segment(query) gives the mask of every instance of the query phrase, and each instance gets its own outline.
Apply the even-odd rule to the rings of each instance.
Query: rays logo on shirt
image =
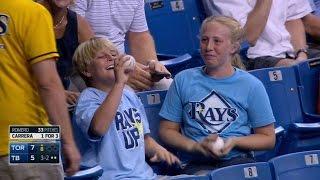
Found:
[[[143,127],[141,119],[141,116],[138,110],[134,108],[130,108],[121,112],[117,111],[115,118],[116,127],[117,131],[122,133],[124,140],[126,150],[127,149],[131,149],[139,146],[139,140],[142,136],[143,139]]]
[[[188,113],[191,119],[195,119],[197,123],[204,128],[204,130],[208,132],[209,133],[219,133],[221,132],[229,126],[232,122],[236,120],[238,116],[237,109],[233,107],[222,97],[214,91],[212,91],[209,95],[199,102],[189,102],[188,105]]]
[[[0,35],[3,35],[7,32],[8,28],[8,22],[9,18],[8,16],[4,14],[0,14]]]

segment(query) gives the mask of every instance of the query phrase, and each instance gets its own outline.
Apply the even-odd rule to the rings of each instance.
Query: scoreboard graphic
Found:
[[[60,126],[10,126],[9,139],[9,164],[32,163],[46,163],[55,164],[60,162]]]

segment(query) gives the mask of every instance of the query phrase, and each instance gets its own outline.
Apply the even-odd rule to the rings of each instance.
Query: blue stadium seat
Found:
[[[172,55],[158,54],[158,58],[163,65],[169,70],[173,77],[178,73],[183,70],[200,65],[200,61],[199,63],[197,59],[192,59],[192,56],[188,54],[186,54],[176,57]]]
[[[160,110],[166,95],[167,91],[165,90],[156,90],[154,91],[146,91],[137,93],[137,95],[141,100],[144,106],[149,123],[149,127],[151,132],[151,137],[152,137],[159,143],[160,143],[159,134],[158,136],[159,125],[161,117],[159,116],[159,112]]]
[[[174,177],[174,175],[171,179],[170,177],[170,180],[210,180],[210,176],[208,175],[206,176],[198,176],[184,177]]]
[[[294,67],[280,67],[278,68],[268,68],[249,71],[249,73],[253,75],[259,79],[264,85],[268,94],[273,111],[276,121],[277,126],[281,126],[288,130],[290,125],[296,122],[302,122],[302,115],[300,107],[300,103],[295,75]]]
[[[272,175],[269,163],[265,162],[260,162],[258,163],[252,163],[236,165],[217,169],[217,170],[212,171],[210,175],[212,180],[244,180],[248,179],[253,180],[272,180]]]
[[[281,145],[279,152],[280,154],[284,154],[292,152],[311,150],[320,148],[320,136],[314,133],[320,131],[320,123],[308,123],[304,118],[301,108],[301,104],[299,95],[299,91],[295,71],[296,65],[291,67],[287,67],[269,68],[250,71],[250,73],[257,77],[257,78],[261,80],[265,87],[269,96],[271,104],[276,120],[276,127],[281,126],[285,129],[286,135]]]
[[[275,127],[279,129],[283,128],[285,130],[276,134],[276,144],[273,150],[266,151],[262,151],[255,152],[255,156],[258,161],[266,161],[276,156],[280,152],[281,145],[284,140],[286,134],[286,130],[288,130],[289,126],[298,120],[293,118],[298,116],[301,112],[296,112],[301,109],[299,108],[300,104],[298,96],[296,79],[295,78],[295,73],[293,68],[281,67],[283,68],[270,68],[254,70],[249,72],[260,80],[264,85],[268,94],[273,111],[276,121]],[[301,122],[301,116],[300,120]]]
[[[150,132],[151,137],[155,140],[160,144],[164,146],[159,137],[159,127],[161,118],[159,115],[159,111],[160,111],[167,92],[166,90],[155,90],[153,91],[146,91],[137,93],[137,95],[140,99],[144,106],[148,120],[149,124]],[[176,175],[176,171],[177,171],[181,168],[177,166],[173,166],[169,167],[164,163],[149,163],[154,171],[156,173],[162,175]],[[177,153],[171,149],[167,148],[170,152],[175,153]]]
[[[197,37],[202,21],[205,17],[205,14],[202,5],[201,1],[197,0],[183,0],[185,1],[177,0],[176,1],[170,0],[164,0],[160,1],[150,0],[145,0],[145,10],[148,26],[151,33],[155,41],[157,53],[165,54],[178,55],[182,55],[186,53],[193,54],[193,52],[199,49],[199,40]]]
[[[247,54],[247,52],[250,46],[248,42],[246,41],[245,41],[241,43],[240,51],[239,54],[244,64],[247,64],[248,59]]]
[[[320,151],[318,150],[316,151],[310,151],[294,153],[281,156],[275,158],[271,160],[270,161],[270,162],[275,173],[275,179],[278,180],[319,180],[320,178],[320,168],[319,161]]]
[[[103,169],[98,165],[99,166],[91,167],[92,168],[82,166],[81,168],[80,166],[80,171],[79,171],[75,174],[72,176],[68,176],[70,177],[65,176],[64,180],[96,180],[100,178],[98,177],[101,177],[103,173]]]
[[[319,83],[320,67],[320,58],[314,58],[316,59],[311,59],[308,61],[301,63],[296,66],[297,81],[298,81],[300,99],[301,101],[303,114],[305,119],[308,120],[312,120],[309,122],[320,121],[320,115],[316,115],[317,100],[318,94]]]

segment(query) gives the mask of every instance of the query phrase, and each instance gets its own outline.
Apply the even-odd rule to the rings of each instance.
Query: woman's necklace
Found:
[[[66,15],[63,15],[60,21],[55,25],[54,26],[53,28],[55,29],[61,25]]]

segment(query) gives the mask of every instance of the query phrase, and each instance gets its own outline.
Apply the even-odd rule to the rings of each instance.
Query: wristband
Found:
[[[296,59],[299,55],[299,54],[303,52],[304,53],[308,56],[308,53],[307,48],[302,48],[300,49],[296,52],[295,57]]]

